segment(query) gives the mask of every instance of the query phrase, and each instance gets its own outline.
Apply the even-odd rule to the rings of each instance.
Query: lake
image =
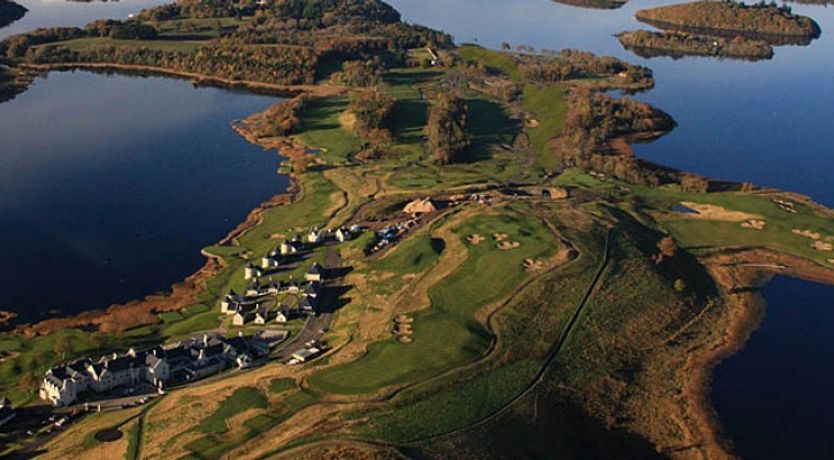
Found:
[[[0,289],[41,298],[31,315],[61,298],[83,299],[83,295],[139,297],[182,278],[202,262],[197,250],[235,226],[251,207],[286,184],[273,176],[277,159],[247,144],[228,128],[228,122],[267,106],[270,99],[209,89],[195,90],[184,82],[81,74],[54,74],[0,109],[0,135],[14,140],[11,196],[20,201],[8,203],[3,181],[3,204],[26,214],[0,217],[3,241],[12,241],[17,260],[0,279]],[[823,35],[809,46],[778,47],[774,59],[755,63],[704,58],[641,58],[622,48],[614,35],[625,30],[649,28],[633,19],[636,10],[675,2],[668,0],[634,1],[617,10],[582,9],[545,0],[390,0],[407,21],[443,29],[453,34],[458,43],[476,42],[496,49],[503,42],[555,49],[576,48],[615,56],[653,68],[658,87],[637,97],[670,113],[680,124],[671,134],[635,150],[643,158],[717,178],[752,182],[804,193],[834,207],[834,190],[827,175],[834,174],[834,9],[811,5],[792,5],[795,12],[813,17],[821,26]],[[833,358],[834,289],[779,277],[763,292],[770,306],[763,325],[743,350],[717,367],[712,396],[728,436],[735,440],[739,453],[750,458],[776,458],[799,452],[801,457],[830,457],[834,423],[830,416],[832,377],[827,365]],[[119,18],[160,2],[74,3],[26,0],[19,2],[31,10],[25,18],[0,31],[1,36],[43,26],[81,25],[98,18]]]
[[[712,401],[738,452],[750,459],[834,458],[834,426],[831,415],[834,411],[834,369],[831,365],[834,349],[834,286],[825,286],[787,277],[777,277],[765,288],[764,295],[768,307],[760,328],[753,333],[741,352],[728,358],[718,365],[713,375]]]
[[[135,299],[164,289],[195,271],[204,261],[199,249],[221,239],[261,202],[286,189],[288,178],[276,174],[280,161],[279,157],[247,142],[231,128],[230,122],[261,110],[276,102],[274,98],[211,88],[195,89],[189,81],[152,77],[107,76],[84,72],[57,72],[37,81],[33,87],[0,107],[0,241],[5,242],[0,268],[0,291],[4,292],[0,308],[16,311],[24,322],[41,318],[54,308],[65,314]]]

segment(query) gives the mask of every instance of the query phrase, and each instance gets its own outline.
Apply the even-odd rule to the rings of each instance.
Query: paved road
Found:
[[[333,318],[333,313],[329,310],[338,304],[338,300],[344,280],[344,275],[324,281],[320,303],[327,311],[308,319],[303,329],[281,350],[273,358],[283,361],[289,360],[293,354],[305,348],[304,344],[314,339],[320,339],[329,328]],[[328,246],[324,266],[329,270],[342,268],[342,261],[338,249],[333,246]]]

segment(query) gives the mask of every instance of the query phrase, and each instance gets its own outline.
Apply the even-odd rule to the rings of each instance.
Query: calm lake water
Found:
[[[278,160],[247,144],[228,128],[228,122],[267,106],[269,99],[214,90],[194,90],[185,82],[81,74],[54,74],[12,102],[0,105],[0,139],[4,139],[0,161],[0,238],[14,242],[12,256],[0,265],[0,288],[32,303],[31,315],[54,303],[72,306],[98,296],[126,299],[145,295],[183,277],[201,262],[197,250],[232,229],[255,204],[285,186],[273,173]],[[632,18],[636,10],[675,2],[671,0],[636,0],[617,10],[589,10],[543,0],[389,0],[407,20],[446,30],[460,43],[474,41],[496,49],[503,42],[555,49],[576,48],[619,57],[654,69],[658,87],[638,97],[674,115],[680,127],[660,140],[637,148],[638,156],[709,176],[773,186],[801,192],[834,207],[834,188],[829,184],[834,162],[834,8],[793,4],[794,11],[816,19],[824,33],[808,47],[779,47],[773,60],[754,63],[704,58],[641,58],[623,49],[613,35],[627,29],[648,28]],[[826,364],[834,358],[832,312],[834,289],[780,278],[764,290],[771,307],[762,327],[743,351],[718,367],[713,397],[726,430],[746,458],[775,458],[786,452],[801,452],[807,457],[831,457],[830,445],[819,440],[834,433],[827,390],[833,387]],[[21,0],[30,11],[25,18],[0,31],[0,37],[40,26],[81,25],[98,18],[118,18],[162,2],[70,3],[61,1]],[[789,371],[804,377],[791,380]]]
[[[13,100],[0,106],[0,240],[5,243],[0,266],[0,307],[18,312],[23,320],[37,319],[55,307],[67,313],[134,299],[165,289],[202,265],[201,248],[220,239],[262,201],[286,189],[287,179],[276,174],[280,158],[244,141],[230,126],[230,122],[270,106],[276,99],[215,89],[195,89],[188,81],[168,79],[75,73],[53,73]]]
[[[722,362],[715,371],[712,398],[719,415],[738,451],[747,458],[763,459],[812,458],[834,458],[834,426],[831,415],[834,411],[834,368],[831,364],[834,353],[834,288],[790,278],[780,277],[773,280],[763,295],[769,306],[761,327],[754,332],[742,351]]]

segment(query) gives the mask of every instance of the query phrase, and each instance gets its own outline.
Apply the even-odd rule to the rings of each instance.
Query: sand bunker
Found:
[[[515,249],[521,246],[522,245],[518,242],[512,241],[504,241],[500,243],[495,246],[500,250],[508,250]]]
[[[834,264],[834,259],[828,259],[827,262],[831,264]]]
[[[405,344],[409,344],[413,342],[413,340],[411,336],[402,335],[397,337],[398,342]]]
[[[528,258],[523,261],[523,265],[526,271],[530,271],[532,272],[539,271],[543,270],[545,266],[545,262],[541,260],[536,260]]]
[[[759,230],[761,230],[765,228],[766,222],[762,220],[758,220],[752,219],[754,220],[749,220],[742,223],[741,226],[744,228]]]
[[[792,232],[793,233],[797,235],[809,238],[814,240],[818,240],[822,237],[819,233],[809,230],[793,229]]]
[[[467,241],[471,244],[473,245],[477,245],[484,240],[484,239],[485,238],[478,234],[474,234],[467,237]]]
[[[813,245],[813,246],[815,250],[828,252],[834,250],[834,244],[820,241],[816,241]]]
[[[494,240],[498,242],[506,240],[508,237],[509,236],[505,233],[494,233],[493,236]]]
[[[732,211],[720,206],[684,201],[680,204],[691,209],[696,213],[686,214],[687,217],[732,222],[741,222],[753,220],[761,220],[761,216],[756,215],[739,211]]]

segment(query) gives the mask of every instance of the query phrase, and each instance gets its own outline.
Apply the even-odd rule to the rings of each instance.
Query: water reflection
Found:
[[[243,219],[254,206],[286,188],[286,178],[276,175],[279,159],[246,142],[230,126],[230,122],[267,107],[275,99],[209,88],[195,89],[187,81],[78,73],[53,73],[13,100],[0,105],[0,241],[10,242],[0,263],[0,291],[4,292],[1,308],[10,308],[20,313],[23,320],[32,319],[57,306],[66,313],[138,298],[162,289],[192,273],[203,261],[200,248],[220,239]]]

